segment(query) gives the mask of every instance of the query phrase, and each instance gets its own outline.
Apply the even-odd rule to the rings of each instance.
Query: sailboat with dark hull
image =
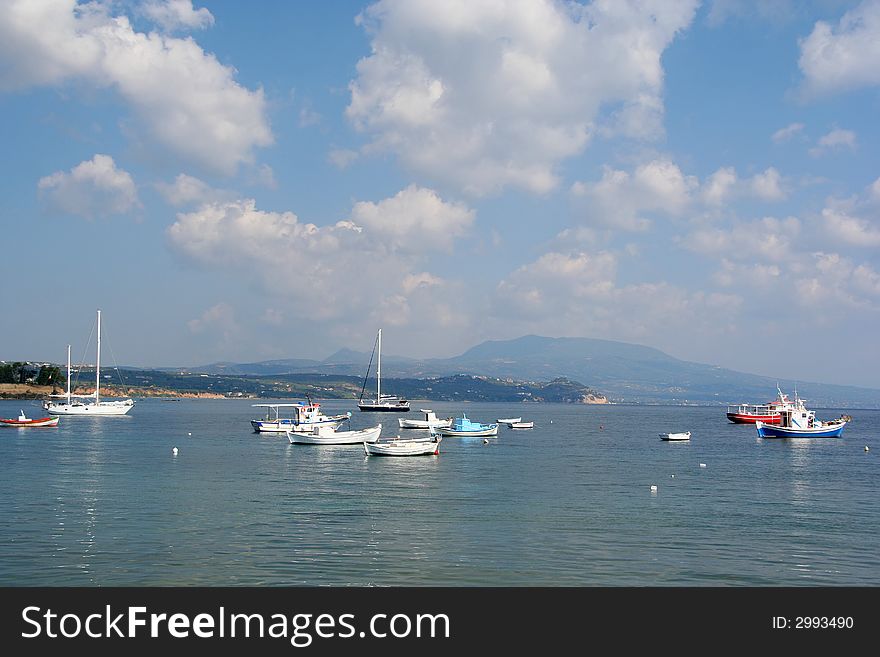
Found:
[[[410,409],[410,403],[405,399],[390,395],[383,395],[381,392],[381,338],[382,330],[379,329],[374,347],[367,370],[358,403],[358,407],[361,411],[368,412],[408,412]],[[372,366],[373,356],[377,356],[377,390],[375,399],[364,399],[364,393]]]

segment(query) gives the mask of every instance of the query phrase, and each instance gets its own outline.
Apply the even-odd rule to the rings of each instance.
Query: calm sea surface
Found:
[[[880,585],[880,508],[878,490],[880,411],[846,411],[854,417],[841,439],[759,440],[753,426],[728,424],[723,408],[429,403],[441,418],[465,411],[474,420],[488,421],[514,415],[536,422],[533,431],[501,430],[493,440],[445,438],[439,457],[365,458],[361,446],[289,446],[285,437],[256,436],[248,423],[255,416],[250,400],[185,401],[143,400],[124,418],[62,418],[58,429],[0,429],[0,585],[404,585],[647,585],[651,586],[732,585]],[[383,436],[397,433],[398,414],[361,414],[352,403],[325,402],[326,410],[353,412],[353,429],[384,422]],[[20,407],[32,418],[44,415],[35,401],[0,401],[0,417],[17,417]],[[658,432],[691,430],[691,443],[662,443]],[[816,413],[822,420],[840,415],[834,409]]]

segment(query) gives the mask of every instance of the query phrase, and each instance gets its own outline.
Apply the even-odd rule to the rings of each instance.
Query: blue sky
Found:
[[[877,329],[880,306],[880,92],[880,0],[760,3],[741,0],[608,2],[499,1],[259,2],[0,0],[0,219],[4,244],[0,359],[64,360],[67,343],[82,354],[97,307],[104,311],[105,332],[118,364],[163,366],[302,357],[323,358],[342,346],[367,351],[381,325],[387,353],[421,357],[453,356],[482,341],[531,334],[606,338],[651,345],[677,357],[776,377],[880,387]]]

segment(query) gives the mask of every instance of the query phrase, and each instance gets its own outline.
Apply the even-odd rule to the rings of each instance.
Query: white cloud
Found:
[[[310,104],[307,104],[301,108],[299,112],[299,120],[298,124],[301,128],[314,126],[319,124],[322,122],[323,118],[321,114],[314,110]]]
[[[752,177],[750,184],[751,190],[754,195],[764,200],[771,201],[777,201],[784,200],[788,194],[783,189],[781,176],[775,168],[771,167],[763,172]]]
[[[194,29],[203,29],[214,25],[214,17],[207,8],[193,9],[192,0],[148,0],[140,9],[142,13],[165,30],[169,32],[177,30]]]
[[[801,52],[799,66],[805,77],[806,92],[810,94],[827,94],[846,91],[880,84],[880,68],[877,64],[880,59],[880,0],[865,0],[855,8],[845,13],[836,27],[820,20],[816,23],[811,34],[800,42]]]
[[[493,311],[496,321],[515,334],[521,331],[558,334],[561,326],[572,335],[585,335],[623,340],[642,341],[649,337],[653,345],[667,338],[681,341],[683,332],[695,336],[707,332],[714,334],[725,331],[725,320],[742,305],[737,294],[691,292],[662,281],[617,285],[618,257],[609,252],[589,253],[550,252],[512,272],[498,284],[493,299]]]
[[[542,194],[558,186],[556,167],[561,161],[583,151],[596,128],[640,138],[662,135],[663,53],[678,32],[688,27],[694,15],[696,2],[596,2],[586,5],[549,0],[530,2],[465,2],[437,3],[430,0],[383,0],[369,7],[358,19],[371,36],[372,53],[358,63],[347,114],[357,129],[374,137],[367,152],[391,151],[409,168],[478,195],[495,193],[507,185]]]
[[[602,179],[596,183],[576,182],[570,190],[575,198],[582,197],[586,200],[584,210],[592,223],[611,226],[625,230],[646,230],[651,222],[643,215],[657,212],[673,216],[681,215],[691,203],[693,192],[699,187],[696,177],[684,175],[677,165],[668,160],[658,159],[638,166],[632,174],[605,166]]]
[[[771,138],[774,143],[781,143],[789,140],[801,133],[806,126],[802,123],[793,123],[774,132]]]
[[[739,222],[727,229],[714,227],[698,229],[679,241],[687,249],[707,257],[722,256],[728,260],[746,259],[751,261],[758,255],[765,261],[776,262],[789,258],[795,241],[801,233],[801,221],[794,216],[781,219],[766,217],[759,220],[750,222]]]
[[[0,92],[75,81],[96,88],[114,88],[128,104],[152,141],[191,161],[218,172],[233,174],[240,164],[252,162],[254,149],[272,143],[262,89],[251,91],[234,82],[234,69],[220,64],[214,56],[203,51],[191,38],[181,39],[155,33],[145,34],[134,30],[127,17],[109,15],[107,6],[98,3],[78,4],[72,0],[47,0],[43,2],[13,0],[4,7],[4,18],[0,23],[0,59],[6,63],[0,70]]]
[[[240,330],[235,319],[235,313],[233,308],[228,302],[221,302],[206,310],[200,317],[188,321],[187,326],[191,333],[198,334],[202,334],[211,331],[216,331],[222,334],[227,339],[233,337]]]
[[[156,188],[169,204],[177,206],[200,204],[228,196],[228,192],[215,189],[201,179],[182,173],[175,178],[174,183],[166,183],[162,182],[156,183]]]
[[[463,205],[444,202],[433,190],[411,185],[394,196],[377,203],[359,202],[354,205],[351,216],[352,221],[374,232],[393,247],[419,251],[435,248],[450,250],[454,239],[464,234],[473,222],[474,212]]]
[[[328,154],[328,161],[339,169],[343,170],[350,166],[360,155],[355,151],[347,149],[333,149]]]
[[[402,313],[393,317],[394,322],[429,323],[432,307],[449,309],[445,315],[450,325],[455,323],[453,293],[458,289],[441,278],[417,268],[421,258],[448,243],[470,224],[473,212],[459,205],[444,203],[433,191],[411,186],[395,196],[376,203],[356,203],[350,218],[326,227],[300,221],[296,214],[260,211],[252,199],[208,203],[192,212],[180,213],[167,233],[171,247],[185,259],[256,283],[277,303],[290,303],[290,314],[316,322],[358,316],[353,327],[388,319],[381,309],[394,305]]]
[[[254,171],[249,176],[251,183],[259,185],[269,189],[277,189],[278,185],[274,172],[271,166],[267,164],[262,164]]]
[[[837,151],[846,149],[851,150],[856,150],[856,133],[849,130],[835,128],[819,139],[816,147],[811,148],[809,152],[812,156],[817,157],[832,151]]]
[[[822,214],[829,236],[836,241],[853,246],[873,248],[880,246],[880,227],[867,220],[850,215],[843,208],[827,207],[822,210]]]
[[[737,182],[737,175],[734,167],[724,167],[713,173],[704,185],[702,191],[703,200],[709,205],[718,206],[723,204],[731,195]]]
[[[43,178],[38,183],[38,188],[42,196],[54,210],[91,219],[96,217],[123,214],[139,206],[137,191],[133,180],[129,173],[117,167],[112,157],[97,153],[91,160],[81,162],[68,173],[59,171]]]

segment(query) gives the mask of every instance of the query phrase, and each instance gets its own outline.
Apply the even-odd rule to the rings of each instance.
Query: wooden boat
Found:
[[[520,429],[532,429],[534,426],[534,422],[530,421],[526,422],[520,421],[518,422],[510,422],[507,426],[511,429],[517,430]]]
[[[252,407],[266,408],[266,418],[250,420],[255,433],[285,433],[289,432],[310,433],[315,427],[326,426],[335,429],[350,417],[350,413],[327,416],[321,411],[319,403],[314,403],[310,400],[306,402],[270,404],[253,404]]]
[[[686,432],[670,433],[660,433],[659,435],[661,440],[668,441],[689,441],[691,436],[691,431]]]
[[[377,394],[374,400],[363,398],[364,392],[369,375],[372,363],[372,354],[367,370],[358,404],[359,410],[367,412],[408,412],[410,408],[409,402],[405,399],[399,398],[392,395],[383,395],[381,392],[381,335],[382,331],[380,327],[378,331],[376,342],[374,346],[373,354],[377,354]]]
[[[420,409],[425,415],[424,419],[420,420],[403,418],[398,418],[399,427],[403,429],[428,429],[432,427],[450,426],[452,422],[452,418],[438,419],[433,410],[427,409]]]
[[[770,425],[760,421],[756,422],[756,429],[760,438],[793,438],[804,437],[808,438],[829,437],[840,437],[844,428],[851,418],[847,416],[823,422],[815,418],[815,412],[805,408],[805,400],[800,399],[795,392],[795,400],[792,407],[781,411],[781,421],[779,425]]]
[[[354,431],[339,431],[328,425],[315,426],[311,432],[286,432],[290,444],[335,445],[348,445],[375,442],[380,436],[382,425]]]
[[[437,427],[436,432],[442,436],[465,437],[476,437],[495,436],[498,432],[498,423],[486,424],[471,421],[464,413],[461,418],[455,418],[449,427]]]
[[[44,418],[33,419],[27,418],[22,409],[18,418],[0,418],[0,425],[4,426],[23,427],[53,427],[58,426],[59,418],[44,417]]]
[[[497,423],[501,424],[505,424],[509,425],[510,424],[522,422],[522,417],[517,417],[515,418],[507,418],[497,419]]]
[[[393,439],[384,441],[380,440],[371,443],[363,442],[365,454],[369,456],[408,456],[431,455],[439,455],[439,447],[442,437],[433,434],[431,438],[407,439],[401,439],[399,435]]]

